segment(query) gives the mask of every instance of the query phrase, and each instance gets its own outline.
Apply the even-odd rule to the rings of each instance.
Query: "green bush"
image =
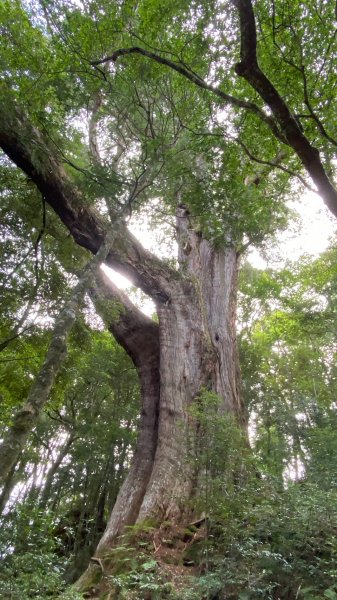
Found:
[[[80,600],[81,596],[70,590],[64,591],[65,585],[63,577],[67,562],[57,554],[58,542],[53,534],[54,522],[51,516],[29,506],[18,508],[9,515],[4,517],[0,531],[0,578],[1,582],[0,593],[0,600],[27,600],[31,599],[40,600],[45,600],[53,598],[63,598],[63,600]]]

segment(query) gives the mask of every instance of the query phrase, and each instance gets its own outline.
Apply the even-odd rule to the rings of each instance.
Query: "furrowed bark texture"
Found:
[[[245,411],[241,401],[240,382],[235,326],[238,256],[233,246],[216,250],[200,233],[195,231],[187,207],[179,206],[177,213],[177,222],[180,269],[181,275],[171,282],[169,302],[157,304],[159,325],[146,318],[132,305],[127,297],[103,276],[103,281],[92,290],[91,294],[97,310],[110,330],[132,358],[138,370],[142,388],[142,415],[137,447],[129,473],[120,491],[108,524],[96,550],[94,560],[76,584],[78,590],[90,590],[94,578],[101,570],[96,561],[103,558],[124,526],[142,522],[147,519],[159,521],[168,519],[176,521],[191,517],[192,505],[188,502],[197,492],[196,486],[198,479],[191,458],[196,432],[195,419],[190,416],[189,407],[203,389],[211,390],[222,398],[220,410],[233,414],[242,428],[246,427]],[[115,299],[121,307],[118,317],[111,319],[111,311],[106,312],[109,300]]]
[[[157,428],[160,388],[159,359],[159,325],[147,317],[131,303],[126,295],[113,284],[105,274],[101,273],[96,286],[91,288],[90,294],[97,311],[110,331],[131,357],[137,369],[141,386],[141,416],[137,444],[131,467],[117,498],[106,531],[98,547],[108,547],[110,543],[122,530],[123,526],[135,523],[151,473],[157,441]],[[115,307],[119,312],[118,317],[111,318],[111,309],[106,309],[112,301],[116,302]]]
[[[108,525],[96,551],[97,558],[103,557],[125,525],[140,523],[146,518],[180,520],[192,510],[188,501],[196,492],[197,475],[190,459],[191,444],[196,435],[197,425],[188,408],[204,389],[217,393],[222,399],[221,410],[232,413],[245,428],[245,415],[241,400],[235,328],[235,315],[238,257],[236,250],[232,246],[215,249],[195,228],[186,206],[181,205],[177,212],[177,225],[180,269],[176,270],[169,267],[143,248],[129,232],[121,220],[114,227],[116,234],[106,262],[129,277],[156,301],[159,324],[153,322],[136,309],[125,295],[104,277],[91,286],[91,296],[106,325],[132,358],[140,377],[142,397],[140,429],[136,451],[129,473],[120,491]],[[32,179],[78,243],[95,253],[109,226],[91,208],[86,206],[76,187],[64,171],[59,158],[48,145],[39,131],[25,120],[15,109],[11,128],[0,121],[0,144],[15,163]],[[78,589],[84,589],[90,581],[92,568],[77,583]],[[41,151],[39,161],[35,160],[31,148],[32,139]],[[27,135],[20,137],[18,127],[20,123]],[[116,312],[116,302],[120,309]]]
[[[245,415],[241,400],[235,326],[235,314],[238,256],[233,247],[215,251],[208,241],[193,230],[187,208],[183,206],[178,209],[177,222],[179,237],[181,276],[172,282],[169,302],[157,304],[159,326],[136,310],[126,296],[104,277],[104,285],[96,286],[91,295],[97,309],[116,338],[127,351],[137,366],[142,386],[142,416],[137,448],[131,468],[118,497],[106,530],[94,555],[102,558],[124,525],[142,521],[148,518],[161,520],[165,518],[178,519],[191,510],[186,503],[194,492],[195,475],[190,457],[190,441],[195,434],[195,423],[187,409],[203,388],[215,391],[222,399],[221,410],[233,413],[244,427]],[[109,315],[104,314],[109,297],[117,300],[121,307],[119,317],[109,321]],[[82,590],[89,578],[87,573],[77,584]]]
[[[151,478],[138,517],[138,522],[150,516],[160,518],[178,518],[184,509],[184,502],[191,496],[193,484],[193,476],[188,458],[188,439],[194,435],[194,425],[187,409],[203,388],[213,391],[222,398],[222,410],[234,414],[241,424],[245,426],[245,417],[240,392],[238,359],[235,329],[235,316],[238,258],[234,247],[215,251],[209,242],[203,238],[202,233],[194,232],[186,206],[178,208],[177,223],[179,235],[180,261],[184,278],[173,285],[169,303],[158,305],[160,340],[160,372],[161,382],[157,448]]]

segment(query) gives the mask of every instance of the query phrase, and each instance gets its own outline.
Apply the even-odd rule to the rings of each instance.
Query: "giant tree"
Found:
[[[255,13],[249,0],[233,2],[137,2],[73,2],[55,1],[2,3],[1,20],[7,43],[2,54],[2,110],[0,118],[0,145],[7,156],[39,191],[46,206],[56,213],[76,243],[95,255],[113,228],[113,243],[105,261],[154,300],[158,321],[146,318],[116,286],[103,277],[92,287],[91,296],[106,325],[129,354],[138,370],[142,393],[142,411],[137,446],[130,470],[120,492],[96,554],[101,557],[124,526],[151,519],[179,519],[191,508],[187,501],[198,493],[198,476],[188,455],[193,454],[194,440],[200,430],[188,407],[207,389],[221,397],[220,410],[229,412],[245,430],[246,418],[241,396],[235,325],[236,289],[239,256],[250,243],[259,243],[285,220],[283,197],[291,177],[310,188],[310,177],[332,212],[336,215],[337,193],[331,182],[334,169],[333,71],[335,59],[334,17],[331,7],[297,4],[257,2]],[[176,260],[166,261],[144,247],[127,226],[128,217],[145,213],[150,222],[162,224],[177,244]],[[318,31],[333,35],[324,44]]]

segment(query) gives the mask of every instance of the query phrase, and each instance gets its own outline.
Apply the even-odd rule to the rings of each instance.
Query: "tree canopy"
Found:
[[[309,189],[337,216],[336,159],[336,120],[337,16],[334,4],[326,1],[250,0],[181,1],[155,0],[0,0],[0,25],[3,41],[0,53],[0,232],[1,323],[0,328],[1,418],[0,441],[1,577],[5,583],[0,598],[87,597],[217,599],[336,598],[336,361],[336,250],[334,242],[319,258],[306,257],[277,269],[258,269],[247,262],[247,248],[266,249],[293,218],[287,202]],[[133,288],[123,292],[100,268],[101,262],[128,278]],[[140,292],[152,298],[155,313],[149,318],[136,306]],[[151,244],[136,228],[143,221],[155,237]],[[64,589],[84,572],[90,566],[73,589]]]

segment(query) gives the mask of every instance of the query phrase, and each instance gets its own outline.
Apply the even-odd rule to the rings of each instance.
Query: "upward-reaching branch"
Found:
[[[185,66],[140,47],[131,47],[117,50],[110,55],[100,60],[92,61],[92,66],[97,67],[102,64],[113,61],[114,62],[119,58],[126,55],[137,54],[144,56],[159,63],[169,67],[185,77],[197,86],[211,92],[227,104],[250,111],[256,115],[271,128],[275,136],[284,143],[287,143],[284,137],[279,130],[274,119],[267,115],[254,103],[234,97],[224,92],[220,89],[207,82]]]
[[[235,68],[237,74],[245,79],[258,93],[271,110],[283,133],[288,143],[293,149],[316,185],[320,194],[332,213],[337,217],[337,191],[331,182],[320,159],[319,151],[310,142],[303,132],[298,122],[286,102],[281,96],[275,87],[260,68],[258,62],[256,28],[254,12],[251,0],[232,0],[238,11],[239,15],[241,39],[240,61]]]
[[[159,328],[157,323],[143,314],[130,300],[127,295],[114,284],[104,272],[100,272],[96,279],[95,285],[92,285],[90,289],[90,296],[94,303],[98,314],[101,316],[107,327],[117,340],[130,356],[137,368],[141,367],[144,361],[145,353],[148,357],[153,354],[159,362]],[[112,299],[116,304],[116,311],[117,315],[111,311],[111,303]]]
[[[273,113],[272,117],[268,115],[254,103],[237,98],[208,83],[183,65],[140,47],[134,47],[118,49],[108,56],[100,60],[92,61],[94,68],[127,55],[138,54],[171,68],[189,80],[198,87],[209,91],[219,97],[225,103],[254,113],[270,128],[274,136],[282,142],[292,147],[315,184],[319,193],[332,213],[337,217],[337,191],[331,182],[320,159],[319,151],[310,142],[303,132],[298,122],[286,103],[273,85],[261,70],[258,64],[256,46],[257,45],[255,19],[251,0],[231,0],[239,10],[241,38],[241,61],[236,66],[236,73],[245,78],[248,82],[258,93]]]
[[[97,310],[108,328],[129,354],[137,368],[142,390],[141,396],[142,400],[140,424],[136,449],[128,475],[121,489],[109,520],[109,523],[98,548],[98,556],[102,555],[112,539],[121,531],[123,527],[136,521],[151,473],[157,444],[159,403],[160,399],[160,374],[159,369],[160,359],[159,328],[157,324],[139,311],[131,302],[126,295],[111,282],[103,272],[89,292]],[[116,300],[121,308],[116,317],[111,310],[111,300]],[[77,585],[81,586],[81,579]]]
[[[91,207],[86,204],[79,190],[64,170],[61,160],[56,151],[46,140],[39,130],[29,122],[25,115],[16,107],[12,107],[11,115],[6,102],[6,110],[0,111],[0,146],[13,162],[26,173],[29,178],[35,183],[46,201],[59,216],[78,244],[96,254],[104,238],[109,224]],[[124,223],[120,221],[113,247],[107,257],[106,262],[129,279],[157,302],[167,302],[169,295],[169,279],[177,273],[144,248],[129,231]]]
[[[101,165],[101,161],[98,144],[97,127],[97,116],[102,103],[102,99],[100,94],[96,94],[93,99],[89,121],[88,126],[89,149],[93,162],[97,165]]]

